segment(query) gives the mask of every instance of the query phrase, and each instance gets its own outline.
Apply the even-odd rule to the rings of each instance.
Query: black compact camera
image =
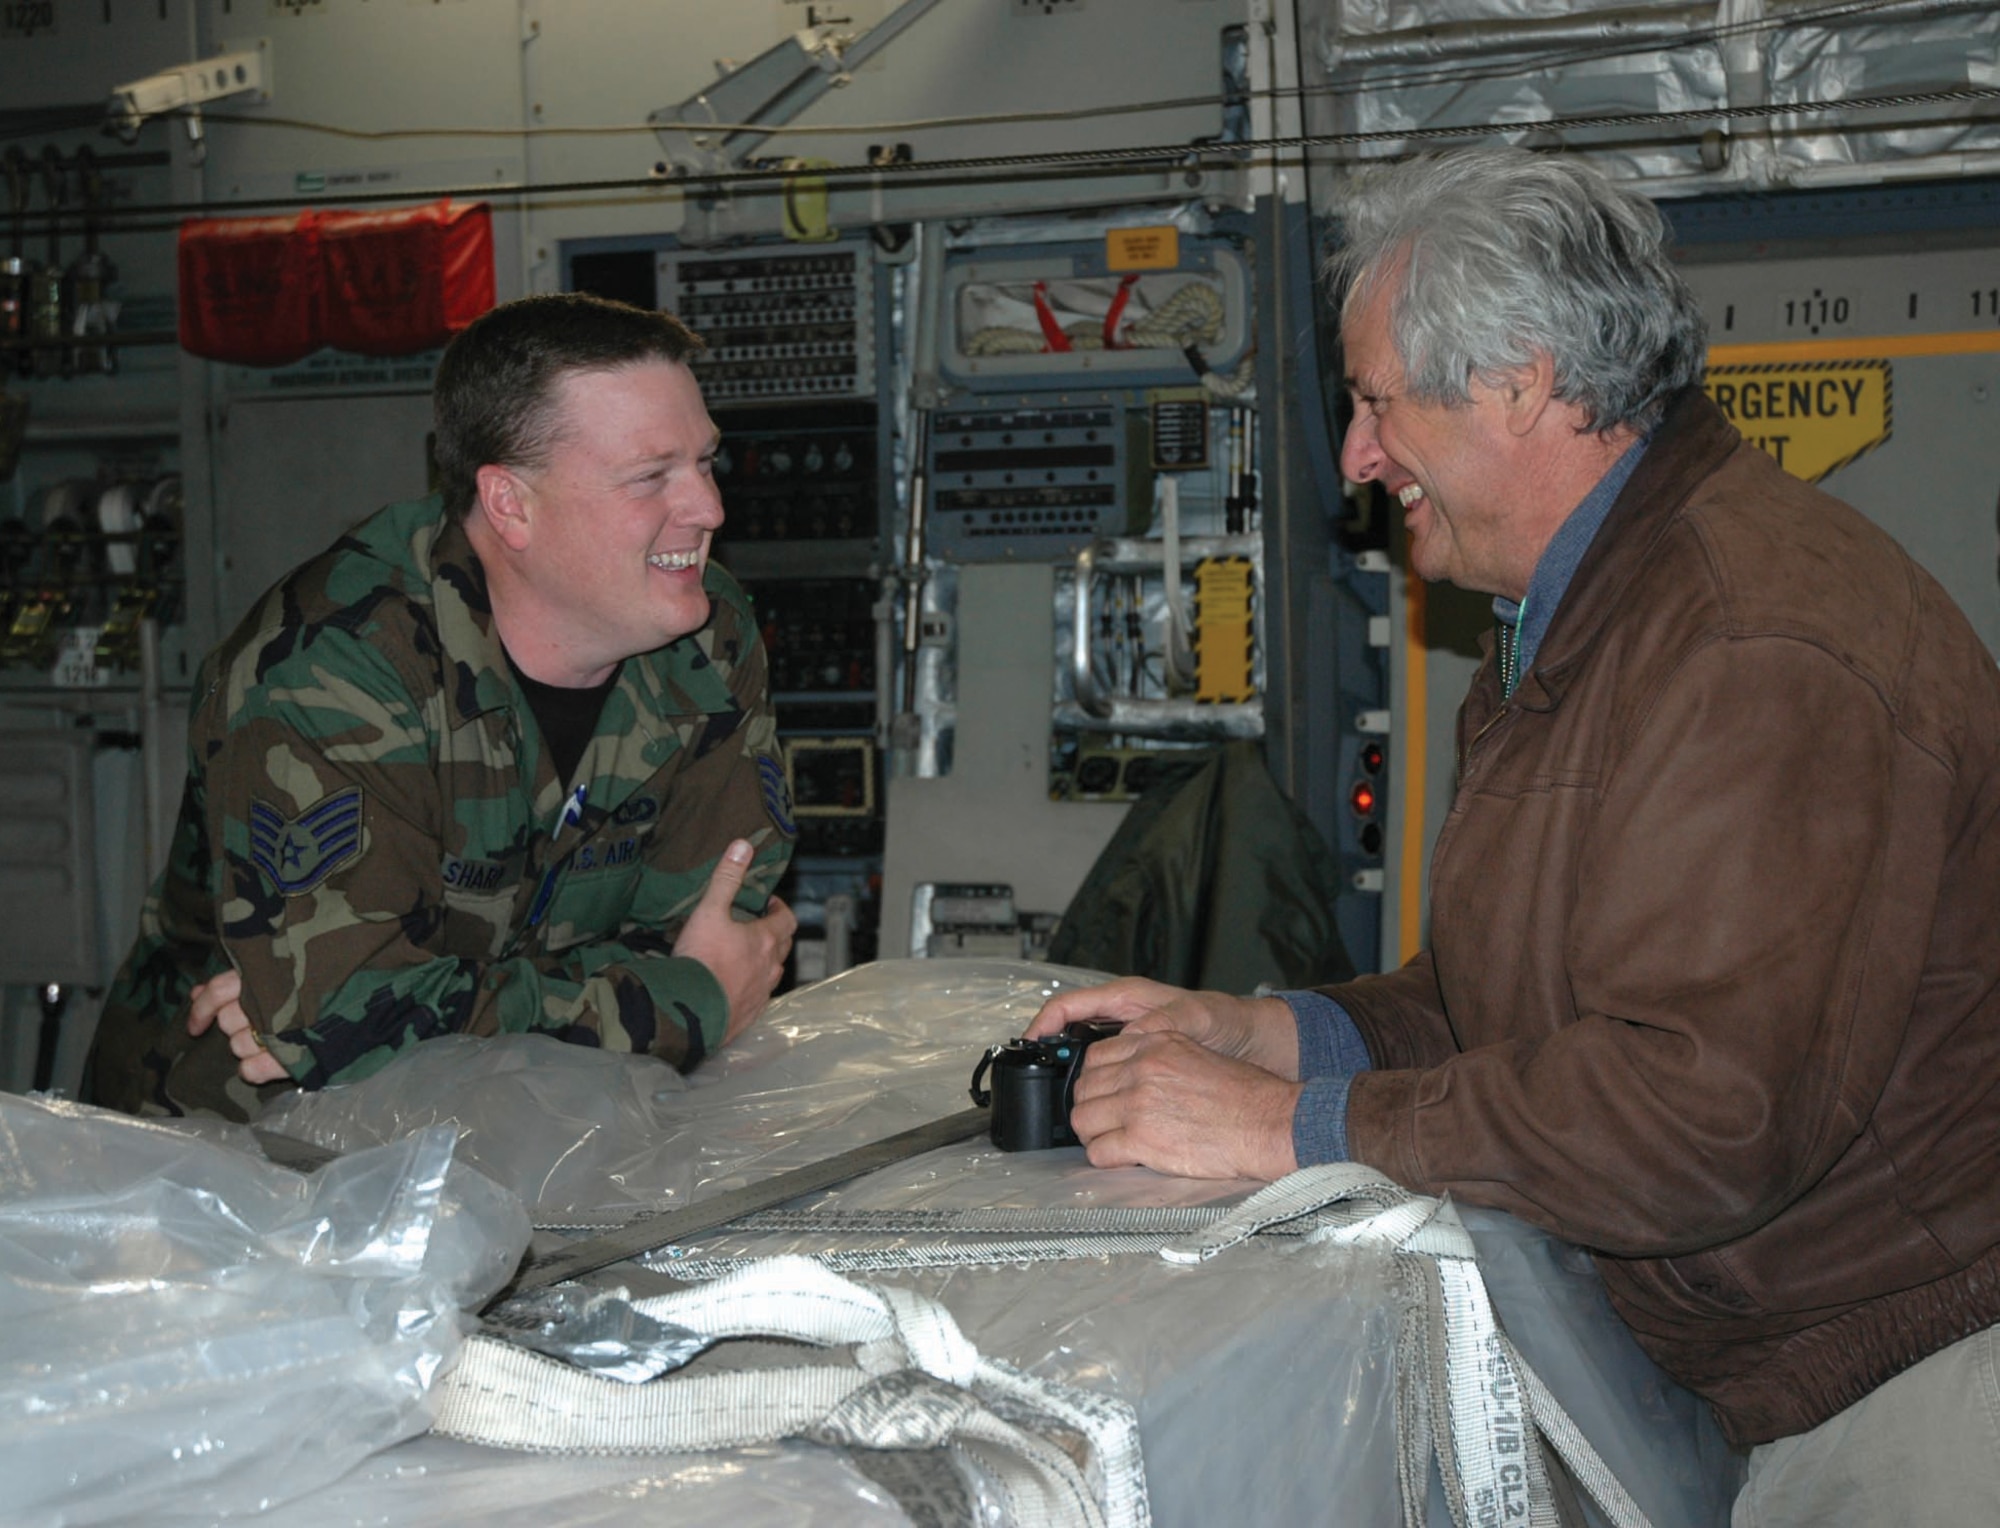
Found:
[[[1070,1122],[1074,1084],[1089,1045],[1120,1031],[1121,1023],[1082,1020],[1069,1023],[1060,1034],[1037,1039],[1016,1039],[991,1047],[981,1058],[972,1077],[970,1092],[975,1106],[991,1105],[990,1138],[1000,1151],[1026,1151],[1078,1144]],[[991,1071],[991,1093],[981,1086]]]

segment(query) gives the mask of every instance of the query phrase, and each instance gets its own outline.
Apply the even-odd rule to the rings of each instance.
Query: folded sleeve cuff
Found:
[[[1348,1096],[1353,1078],[1344,1074],[1312,1078],[1304,1083],[1295,1113],[1292,1132],[1295,1155],[1298,1167],[1349,1161],[1346,1127]]]
[[[631,968],[639,974],[658,1012],[687,1033],[686,1048],[677,1068],[685,1072],[722,1047],[729,1017],[729,1000],[719,981],[701,961],[686,956],[635,960]]]
[[[1299,1061],[1298,1074],[1301,1080],[1351,1075],[1371,1068],[1372,1062],[1359,1029],[1345,1008],[1336,1000],[1318,991],[1301,990],[1273,992],[1291,1009],[1297,1026]]]

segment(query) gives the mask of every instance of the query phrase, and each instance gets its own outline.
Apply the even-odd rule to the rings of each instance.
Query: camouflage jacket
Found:
[[[794,829],[760,643],[745,594],[718,565],[707,568],[712,617],[697,634],[625,662],[572,782],[559,779],[492,626],[483,575],[461,528],[434,498],[388,507],[276,586],[202,667],[190,727],[190,771],[169,865],[144,906],[139,937],[110,991],[86,1078],[86,1097],[129,1111],[255,1115],[259,1091],[240,1082],[219,1027],[190,1042],[184,1022],[190,988],[232,964],[243,974],[243,1007],[271,1052],[305,1088],[367,1076],[408,1046],[436,1034],[541,1031],[564,1040],[654,1054],[686,1070],[721,1041],[728,1010],[720,985],[700,962],[672,955],[673,941],[727,843],[745,836],[758,850],[738,906],[759,912],[789,860]]]

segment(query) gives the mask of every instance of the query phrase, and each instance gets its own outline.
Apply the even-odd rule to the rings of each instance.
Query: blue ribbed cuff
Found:
[[[1292,1135],[1297,1165],[1301,1167],[1349,1161],[1346,1124],[1351,1075],[1340,1074],[1313,1078],[1304,1083],[1294,1117]]]
[[[1292,1011],[1297,1027],[1300,1077],[1304,1083],[1294,1117],[1292,1134],[1296,1160],[1300,1167],[1349,1161],[1346,1127],[1348,1099],[1353,1074],[1371,1069],[1372,1063],[1359,1029],[1341,1003],[1316,991],[1284,991],[1271,994],[1283,1000]]]
[[[1298,1076],[1303,1080],[1339,1075],[1344,1076],[1371,1069],[1372,1062],[1357,1026],[1340,1002],[1313,990],[1273,992],[1291,1008],[1297,1027],[1299,1058]]]

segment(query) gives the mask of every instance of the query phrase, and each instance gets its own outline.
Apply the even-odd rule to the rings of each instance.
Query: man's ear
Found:
[[[532,535],[534,506],[532,491],[514,472],[503,466],[490,464],[479,467],[475,475],[476,499],[474,511],[507,549],[517,553],[525,550]]]
[[[1538,427],[1554,402],[1554,369],[1552,356],[1539,350],[1532,353],[1530,361],[1507,372],[1500,391],[1509,432],[1519,437],[1526,437]]]

